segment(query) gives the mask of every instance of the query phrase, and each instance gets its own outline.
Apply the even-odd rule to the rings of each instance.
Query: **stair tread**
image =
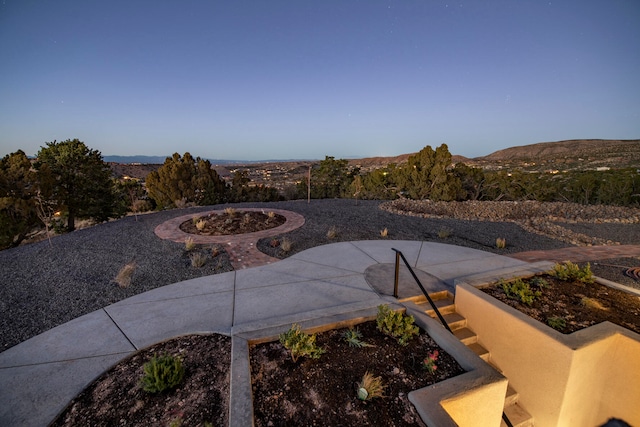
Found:
[[[457,329],[453,332],[455,337],[462,342],[466,344],[470,344],[476,342],[477,342],[477,335],[472,331],[466,327],[462,327]]]
[[[505,403],[504,407],[506,407],[512,405],[516,403],[519,397],[519,393],[509,384],[507,388],[505,399]]]
[[[488,350],[479,344],[477,343],[473,343],[468,345],[467,346],[467,347],[484,360],[487,361],[489,354]]]
[[[514,427],[526,427],[533,426],[533,417],[521,406],[517,403],[504,407],[504,412],[507,416]]]

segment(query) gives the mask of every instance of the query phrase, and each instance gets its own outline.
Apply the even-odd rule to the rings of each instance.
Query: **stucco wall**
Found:
[[[469,327],[478,335],[479,343],[489,350],[492,362],[500,368],[513,386],[519,392],[521,405],[533,415],[536,426],[556,426],[599,425],[612,416],[619,417],[634,425],[640,424],[640,377],[640,335],[607,322],[569,335],[564,335],[534,320],[512,308],[468,285],[462,284],[456,288],[456,311],[467,319]]]

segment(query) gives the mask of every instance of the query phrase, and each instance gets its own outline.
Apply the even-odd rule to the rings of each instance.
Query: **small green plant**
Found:
[[[377,329],[384,334],[392,337],[396,339],[398,343],[404,346],[419,332],[419,328],[414,325],[414,320],[413,316],[407,315],[401,312],[392,310],[386,305],[379,305],[376,321]]]
[[[178,416],[170,421],[169,426],[170,427],[181,427],[183,423],[183,419],[182,416]]]
[[[557,316],[553,316],[547,319],[547,324],[554,329],[561,331],[566,327],[566,320],[562,317]]]
[[[566,260],[563,264],[556,263],[549,274],[563,281],[578,281],[582,283],[589,284],[593,283],[595,280],[588,262],[585,267],[581,268],[576,264]]]
[[[528,305],[532,304],[534,300],[543,294],[539,291],[534,291],[530,288],[529,284],[519,278],[509,282],[501,281],[500,280],[500,284],[507,297],[518,300]]]
[[[385,228],[384,229],[380,231],[380,233],[381,237],[385,238],[388,237],[388,230],[389,229]]]
[[[131,285],[132,281],[132,277],[134,272],[136,268],[136,262],[132,261],[123,266],[120,270],[114,280],[119,286],[121,288],[127,288]]]
[[[438,233],[438,237],[441,239],[445,239],[451,236],[452,231],[450,228],[446,227],[443,227],[439,229]]]
[[[383,396],[385,386],[383,385],[381,376],[375,377],[367,371],[362,378],[358,385],[357,395],[360,400],[366,401]]]
[[[538,276],[534,276],[530,281],[530,284],[541,289],[550,287],[549,286],[549,282],[543,278]]]
[[[436,371],[437,367],[438,366],[434,363],[437,361],[439,355],[439,351],[437,350],[432,351],[434,352],[429,353],[425,359],[423,361],[423,366],[429,373],[433,373]]]
[[[338,231],[336,227],[335,226],[331,226],[327,232],[327,238],[331,240],[335,239],[337,237],[338,233]]]
[[[160,356],[154,355],[150,361],[144,364],[143,369],[144,373],[140,381],[143,390],[150,393],[158,393],[176,387],[182,380],[184,376],[184,368],[180,357],[165,354]]]
[[[195,252],[190,255],[190,258],[192,267],[198,268],[203,267],[206,263],[207,259],[206,255],[200,252]]]
[[[496,247],[499,249],[504,249],[506,246],[506,239],[504,238],[496,238]]]
[[[325,353],[324,349],[317,346],[316,341],[316,335],[303,332],[298,324],[293,324],[287,332],[279,335],[279,341],[283,344],[286,349],[290,351],[293,362],[296,363],[299,357],[304,356],[314,359],[318,359]]]
[[[362,348],[363,347],[372,347],[373,345],[367,343],[362,340],[362,333],[356,328],[350,328],[345,330],[342,335],[343,339],[347,342],[350,347]]]
[[[191,236],[187,236],[189,237],[185,238],[185,250],[187,251],[191,251],[196,248],[196,244]]]

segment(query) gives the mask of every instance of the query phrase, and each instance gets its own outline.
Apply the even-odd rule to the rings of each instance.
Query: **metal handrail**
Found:
[[[401,258],[421,290],[441,322],[446,329],[453,334],[453,332],[448,325],[433,301],[426,291],[422,284],[403,254],[400,250],[393,248],[392,249],[396,254],[395,271],[394,292],[393,296],[398,299],[399,271],[399,259]],[[503,411],[502,418],[509,427],[514,427],[505,413]]]
[[[443,325],[449,332],[453,333],[442,315],[436,306],[434,302],[428,294],[417,276],[409,264],[402,252],[398,249],[392,248],[392,249],[396,254],[395,272],[394,293],[394,297],[398,298],[399,270],[399,259],[401,258],[421,290],[424,295],[427,299],[437,316]]]

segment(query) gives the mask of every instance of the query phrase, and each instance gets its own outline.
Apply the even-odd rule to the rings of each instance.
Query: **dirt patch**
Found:
[[[243,234],[248,233],[271,229],[280,226],[286,222],[286,218],[282,215],[271,212],[243,211],[237,211],[233,209],[229,209],[219,213],[214,213],[187,221],[180,225],[180,229],[186,233],[198,235],[215,236]]]
[[[497,284],[480,289],[486,293],[514,308],[545,324],[550,325],[561,332],[567,334],[580,330],[604,321],[609,321],[640,334],[640,296],[625,292],[596,283],[590,284],[585,284],[578,282],[567,282],[548,275],[535,276],[544,280],[546,284],[542,286],[533,284],[531,279],[524,280],[534,292],[541,292],[539,296],[529,305],[507,296],[501,285]]]
[[[289,353],[279,342],[260,344],[251,348],[250,353],[253,388],[255,426],[299,425],[312,426],[338,425],[361,426],[407,426],[424,425],[408,397],[409,392],[460,374],[464,372],[455,360],[447,354],[427,335],[422,332],[405,347],[400,346],[395,340],[377,331],[375,321],[370,321],[357,326],[362,335],[362,340],[373,346],[360,348],[351,347],[341,336],[346,329],[332,330],[317,335],[317,344],[327,351],[318,359],[301,358],[294,364]],[[376,376],[380,376],[385,387],[384,397],[366,401],[357,398],[357,384],[367,371]],[[431,373],[423,367],[423,360],[437,349],[438,353],[435,372]]]
[[[155,345],[139,352],[107,371],[72,401],[67,408],[51,425],[55,426],[174,425],[196,426],[208,424],[216,426],[228,426],[229,380],[231,341],[229,337],[216,334],[212,335],[192,335],[178,338]],[[180,355],[186,374],[181,384],[175,389],[156,394],[150,394],[143,391],[139,383],[143,373],[143,365],[151,359],[153,355]]]

